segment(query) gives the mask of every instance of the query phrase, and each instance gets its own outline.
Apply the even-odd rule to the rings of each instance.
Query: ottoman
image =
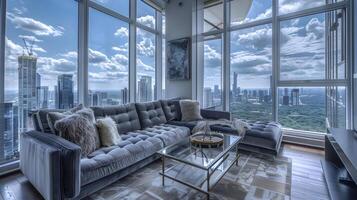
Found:
[[[279,123],[275,122],[248,121],[245,121],[250,124],[251,128],[246,132],[245,136],[239,145],[239,148],[244,150],[251,151],[259,153],[278,155],[279,151],[282,140],[282,127]],[[213,131],[217,131],[225,133],[233,134],[237,134],[237,131],[230,128],[224,125],[212,125],[211,128]]]

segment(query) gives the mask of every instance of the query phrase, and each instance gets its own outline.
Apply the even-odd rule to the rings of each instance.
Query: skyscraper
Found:
[[[151,76],[141,76],[140,80],[138,82],[138,98],[139,102],[143,102],[152,101],[152,80]]]
[[[4,134],[0,134],[0,165],[3,160],[7,160],[17,158],[18,156],[18,119],[17,115],[18,111],[17,106],[13,106],[13,104],[11,103],[3,103],[0,107],[0,121],[1,119],[0,128],[0,132]]]
[[[238,95],[239,95],[238,90],[238,73],[236,72],[234,72],[233,77],[233,84],[232,88],[233,86],[232,90],[233,94],[233,99],[235,100]]]
[[[208,87],[206,88],[204,88],[203,99],[203,107],[205,108],[212,107],[213,105],[213,100],[212,89]]]
[[[128,102],[128,90],[125,86],[125,88],[121,90],[121,98],[122,104],[127,104]]]
[[[214,93],[213,91],[214,95],[215,100],[216,99],[220,99],[221,97],[221,95],[220,90],[218,85],[214,85]]]
[[[289,105],[289,99],[288,88],[284,88],[283,103],[283,105]]]
[[[73,85],[73,79],[72,81],[73,75],[69,74],[63,74],[58,76],[58,84],[57,86],[58,98],[56,98],[58,101],[59,102],[55,104],[61,109],[66,109],[70,108],[74,106],[74,102]]]
[[[49,106],[49,90],[48,86],[39,86],[41,87],[37,87],[37,107],[40,108],[48,108]]]
[[[22,55],[18,57],[18,71],[19,105],[19,114],[18,112],[19,120],[19,124],[20,132],[26,131],[27,127],[29,112],[34,109],[36,109],[37,103],[36,92],[37,94],[37,75],[36,71],[37,57],[30,55]]]
[[[291,105],[300,105],[300,98],[299,89],[295,89],[297,88],[291,90]]]

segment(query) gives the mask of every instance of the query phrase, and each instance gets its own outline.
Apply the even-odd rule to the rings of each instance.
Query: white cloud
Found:
[[[69,59],[77,59],[78,55],[76,51],[70,51],[63,54],[59,54],[62,56]]]
[[[154,17],[150,15],[146,15],[146,16],[139,17],[137,20],[138,23],[154,28],[152,27],[155,27],[155,19]]]
[[[19,35],[19,38],[24,39],[28,42],[41,42],[43,41],[39,39],[34,36],[24,35]]]
[[[62,36],[63,34],[63,28],[61,27],[56,27],[58,28],[46,24],[36,20],[32,18],[24,17],[8,12],[7,14],[7,18],[10,22],[14,24],[16,29],[21,29],[34,33],[35,35],[42,36],[55,36],[53,37]]]
[[[280,0],[279,3],[279,12],[282,14],[290,13],[304,9],[311,8],[324,5],[324,1],[318,0],[298,0],[300,1],[292,0]]]
[[[108,56],[103,53],[102,52],[91,49],[89,49],[89,63],[93,65],[94,66],[101,68],[102,70],[114,72],[121,71],[127,71],[128,65],[128,60],[127,56],[120,54],[116,54],[109,58]]]
[[[138,71],[145,71],[154,72],[155,70],[156,69],[152,66],[145,64],[141,59],[137,59],[137,63]]]
[[[123,53],[127,52],[128,52],[128,51],[127,47],[118,47],[114,46],[113,45],[112,50],[120,52],[125,52]]]
[[[115,36],[122,37],[128,37],[129,35],[129,30],[128,29],[124,27],[120,27],[119,30],[118,28],[114,34]]]

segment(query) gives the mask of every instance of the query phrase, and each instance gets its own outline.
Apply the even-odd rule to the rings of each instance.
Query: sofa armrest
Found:
[[[205,109],[201,109],[201,115],[203,118],[210,119],[216,119],[214,120],[220,119],[224,119],[231,120],[231,114],[230,112],[222,111],[218,111]]]
[[[68,141],[58,136],[36,131],[30,131],[21,134],[20,139],[20,168],[23,173],[40,193],[46,199],[60,199],[76,197],[80,192],[80,168],[81,150],[79,146]]]

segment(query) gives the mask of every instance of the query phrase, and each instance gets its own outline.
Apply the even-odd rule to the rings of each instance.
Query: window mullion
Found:
[[[78,21],[79,19],[78,28],[78,81],[78,87],[79,103],[81,103],[87,106],[88,106],[89,102],[88,101],[88,29],[88,19],[89,21],[88,12],[89,14],[88,0],[78,1]]]
[[[130,3],[130,19],[131,23],[129,25],[129,98],[130,102],[135,102],[136,100],[136,25],[135,27],[136,21],[136,2],[135,0],[131,0]]]
[[[279,4],[278,0],[272,0],[272,19],[273,17],[272,24],[272,42],[273,40],[272,49],[272,74],[270,80],[271,95],[272,101],[272,109],[273,119],[274,121],[278,121],[278,96],[277,94],[278,90],[277,85],[278,87],[278,80],[280,80],[279,72],[280,70],[280,34],[279,25],[280,25],[277,17],[278,13],[278,8]]]

